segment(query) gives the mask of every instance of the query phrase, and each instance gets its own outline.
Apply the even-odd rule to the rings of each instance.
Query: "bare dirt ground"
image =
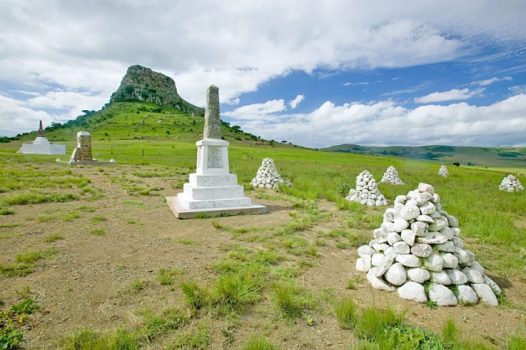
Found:
[[[13,262],[20,251],[54,249],[55,255],[38,262],[34,272],[24,277],[0,277],[0,298],[7,306],[15,302],[20,291],[28,288],[41,306],[41,311],[32,316],[30,329],[26,330],[25,348],[56,348],[57,340],[82,328],[107,331],[122,327],[134,327],[140,324],[142,310],[160,311],[169,305],[185,310],[185,302],[177,283],[188,278],[207,285],[213,278],[211,266],[227,254],[232,245],[258,245],[238,240],[225,230],[219,230],[212,224],[268,230],[292,221],[293,203],[283,196],[274,196],[271,192],[256,201],[269,206],[270,212],[266,215],[177,220],[164,201],[164,195],[175,195],[178,185],[186,176],[141,178],[142,183],[158,189],[156,196],[130,196],[123,185],[111,179],[131,171],[128,166],[106,167],[103,172],[97,167],[78,168],[73,171],[87,177],[103,196],[95,200],[15,206],[15,215],[0,216],[0,263]],[[211,349],[239,348],[247,337],[261,333],[284,349],[347,349],[354,341],[352,333],[339,328],[330,306],[330,300],[344,296],[352,297],[360,305],[392,306],[405,312],[408,323],[439,331],[447,318],[455,319],[466,337],[482,337],[498,347],[503,347],[505,338],[524,325],[526,318],[526,286],[524,281],[495,279],[505,288],[507,304],[497,307],[476,306],[432,309],[427,306],[401,300],[396,294],[372,290],[362,274],[354,270],[354,263],[357,257],[355,247],[338,247],[335,241],[327,239],[325,244],[318,246],[316,256],[305,258],[309,263],[298,277],[298,283],[320,297],[321,307],[311,312],[315,322],[309,325],[301,319],[294,321],[284,320],[275,309],[270,298],[265,297],[241,316],[231,340],[226,334],[227,320],[207,315],[191,322],[185,329],[195,328],[198,322],[206,322],[211,330]],[[346,225],[346,213],[336,209],[332,203],[320,202],[319,207],[328,217],[301,233],[309,241],[317,240],[320,232],[326,232]],[[174,285],[160,285],[157,275],[162,268],[176,271]],[[175,335],[169,335],[166,339],[152,344],[150,348],[163,348]],[[63,238],[50,242],[45,238],[55,234]],[[132,287],[139,280],[144,287],[135,292]],[[80,214],[74,219],[65,219],[71,211]],[[349,280],[355,281],[356,289],[347,289]],[[60,166],[53,164],[41,164],[41,168]],[[52,219],[38,219],[45,213]]]

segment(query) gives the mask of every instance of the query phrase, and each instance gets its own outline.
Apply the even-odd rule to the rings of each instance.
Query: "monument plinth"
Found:
[[[43,127],[42,120],[40,120],[39,127],[37,134],[38,135],[32,143],[24,143],[20,149],[19,149],[18,153],[27,154],[56,155],[62,155],[66,153],[66,146],[64,145],[52,143],[45,137]]]
[[[174,197],[167,197],[168,204],[176,216],[181,219],[198,217],[204,215],[210,216],[248,214],[259,214],[267,212],[267,208],[261,205],[253,204],[250,198],[244,196],[244,187],[237,184],[237,175],[229,173],[228,142],[221,139],[221,124],[219,108],[219,100],[218,87],[210,86],[207,91],[204,134],[202,140],[196,142],[197,150],[197,161],[196,172],[189,175],[189,182],[184,184],[183,191]]]

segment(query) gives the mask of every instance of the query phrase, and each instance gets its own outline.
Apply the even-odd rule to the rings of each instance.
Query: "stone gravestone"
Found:
[[[397,196],[393,207],[385,210],[383,224],[373,232],[374,238],[369,244],[358,248],[359,257],[356,262],[356,269],[367,273],[367,280],[374,288],[389,291],[397,291],[400,298],[421,302],[431,301],[440,306],[463,304],[476,304],[479,300],[490,305],[498,305],[497,296],[501,294],[499,286],[485,274],[484,268],[476,261],[473,253],[465,248],[461,238],[458,220],[442,209],[439,196],[430,184],[420,183],[417,188],[406,195]]]
[[[38,135],[32,143],[24,143],[20,149],[19,149],[18,153],[27,154],[58,155],[66,154],[66,146],[59,144],[51,143],[44,135],[42,120],[40,120],[39,126]]]
[[[85,165],[94,164],[99,165],[112,164],[116,162],[113,159],[108,162],[101,162],[94,159],[92,155],[92,145],[91,134],[86,131],[81,131],[77,133],[77,143],[76,147],[73,151],[68,164],[75,165]]]
[[[168,204],[176,216],[181,219],[203,216],[233,215],[246,213],[253,214],[259,214],[267,212],[267,208],[261,205],[253,204],[250,198],[244,196],[244,187],[237,184],[237,175],[229,173],[228,142],[221,139],[221,126],[218,88],[212,85],[208,88],[206,99],[205,126],[202,140],[196,142],[197,150],[197,165],[195,173],[190,174],[188,183],[184,184],[183,192],[174,197],[167,197]]]

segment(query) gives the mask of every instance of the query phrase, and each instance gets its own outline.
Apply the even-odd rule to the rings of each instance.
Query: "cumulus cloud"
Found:
[[[484,92],[484,88],[474,89],[476,90],[471,90],[467,88],[462,89],[452,89],[447,91],[439,92],[434,92],[424,96],[415,98],[414,101],[421,104],[430,103],[461,100],[466,100],[476,96],[480,95]]]
[[[305,96],[301,94],[299,95],[297,95],[293,100],[289,101],[289,105],[291,109],[294,109],[304,100]]]
[[[223,115],[235,120],[261,120],[273,114],[280,112],[285,111],[287,108],[283,99],[276,100],[270,100],[263,103],[259,103],[247,105],[239,107],[232,111],[223,113]]]
[[[464,102],[447,105],[426,105],[411,109],[400,106],[391,100],[381,101],[369,104],[349,103],[338,105],[328,101],[310,113],[302,114],[270,114],[261,119],[257,115],[247,116],[240,123],[245,130],[268,139],[285,139],[300,145],[315,147],[325,147],[337,144],[348,143],[367,145],[421,145],[438,144],[461,145],[525,145],[524,135],[526,134],[526,94],[520,94],[487,106],[473,106]]]
[[[526,8],[526,3],[513,1],[482,5],[478,0],[457,1],[449,0],[409,1],[408,6],[400,6],[397,2],[375,0],[364,2],[333,0],[328,2],[297,0],[255,3],[250,1],[224,2],[205,0],[178,2],[163,0],[144,2],[133,0],[108,1],[28,0],[0,0],[0,57],[0,75],[3,81],[17,89],[45,95],[50,91],[83,92],[87,96],[105,96],[108,101],[129,64],[141,64],[174,77],[182,97],[197,105],[203,105],[206,88],[213,83],[220,87],[222,101],[235,101],[241,94],[256,91],[261,84],[296,70],[311,72],[318,68],[336,69],[390,67],[403,67],[451,60],[478,50],[472,38],[486,38],[498,43],[524,41],[526,37],[522,16]],[[79,102],[89,105],[93,100],[87,99]],[[9,118],[0,114],[0,122]],[[10,91],[0,91],[5,95],[10,95]],[[89,108],[79,105],[77,109]]]
[[[503,77],[495,77],[483,80],[476,81],[471,83],[472,85],[481,86],[488,86],[501,81],[511,81],[512,79],[513,78],[509,76],[505,76]]]

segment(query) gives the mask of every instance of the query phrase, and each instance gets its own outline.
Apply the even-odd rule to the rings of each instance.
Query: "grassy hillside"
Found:
[[[64,124],[45,127],[46,137],[51,140],[58,141],[74,142],[77,131],[85,130],[91,132],[93,140],[169,140],[181,142],[191,142],[201,139],[204,123],[204,117],[185,114],[176,109],[168,107],[160,107],[152,103],[130,102],[115,102],[108,105],[100,111],[87,111],[79,117]],[[235,126],[231,126],[227,123],[223,123],[222,132],[224,138],[234,143],[239,141],[250,142],[262,141],[258,137],[244,132]],[[36,138],[36,132],[19,135],[18,139],[27,141]]]
[[[377,147],[371,146],[362,146],[350,144],[343,144],[323,149],[329,151],[389,156],[393,156],[411,159],[415,159],[435,161],[451,164],[457,162],[463,165],[476,166],[522,167],[526,167],[526,148],[502,148],[480,147],[440,146],[420,146],[416,147],[402,146]]]

